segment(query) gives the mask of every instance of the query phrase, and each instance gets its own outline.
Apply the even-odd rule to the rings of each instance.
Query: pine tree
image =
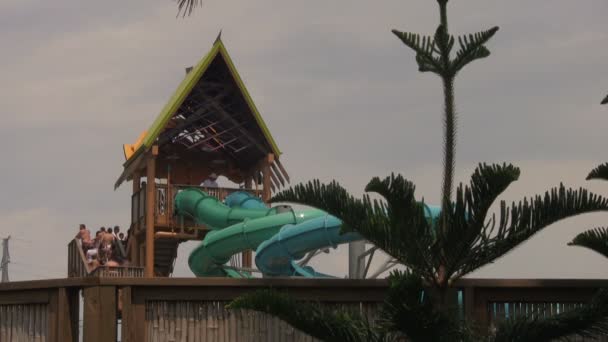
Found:
[[[510,204],[501,200],[498,214],[489,214],[490,208],[497,198],[520,174],[519,168],[509,164],[479,165],[473,174],[469,185],[453,186],[456,139],[456,118],[454,88],[456,76],[466,66],[491,54],[486,45],[499,29],[495,27],[472,34],[454,37],[448,31],[447,0],[438,0],[440,22],[434,34],[426,36],[408,32],[392,31],[405,45],[414,51],[419,71],[433,73],[441,78],[443,90],[444,153],[440,220],[430,222],[425,216],[423,201],[415,198],[415,185],[400,175],[372,179],[365,188],[366,192],[379,194],[384,200],[373,200],[367,195],[360,199],[354,197],[336,182],[322,184],[317,180],[295,186],[274,196],[273,201],[299,203],[322,209],[344,221],[342,232],[355,231],[407,267],[407,272],[394,272],[389,278],[389,291],[378,322],[372,326],[355,313],[326,310],[318,306],[299,303],[285,295],[270,291],[246,295],[234,301],[229,307],[251,309],[273,314],[314,337],[328,341],[383,341],[404,337],[412,341],[453,341],[480,340],[480,335],[474,338],[469,328],[456,317],[447,295],[455,280],[501,257],[544,228],[560,220],[580,214],[608,209],[608,201],[583,189],[567,189],[561,184],[545,193]],[[577,333],[582,335],[606,331],[603,320],[608,314],[608,292],[601,292],[591,305],[576,312],[560,314],[549,319],[531,317],[505,322],[494,332],[481,332],[483,338],[492,341],[547,341]]]

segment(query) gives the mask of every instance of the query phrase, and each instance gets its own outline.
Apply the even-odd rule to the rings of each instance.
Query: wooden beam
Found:
[[[49,309],[49,341],[54,342],[74,342],[78,341],[79,315],[79,298],[78,289],[69,289],[61,287],[51,290],[50,294]]]
[[[263,178],[262,181],[263,185],[262,194],[262,200],[267,203],[270,200],[272,192],[272,185],[270,173],[270,163],[272,162],[273,154],[268,154],[262,161],[262,165],[261,169]]]
[[[234,126],[240,124],[233,118],[231,114],[226,111],[216,100],[208,96],[204,96],[204,99],[210,102],[215,110],[217,110],[220,115],[224,117],[229,119]],[[241,127],[239,130],[241,133],[263,153],[267,153],[268,150],[261,145],[255,138],[251,136],[251,134]]]
[[[156,158],[158,154],[158,146],[153,146],[147,157],[146,166],[147,175],[146,192],[146,233],[145,246],[146,250],[145,263],[145,277],[154,277],[154,243],[155,199],[155,193],[156,189],[155,182]]]
[[[128,251],[130,252],[128,256],[130,260],[133,265],[139,265],[140,262],[138,252],[139,248],[139,244],[136,238],[136,234],[139,229],[141,229],[140,225],[140,221],[138,218],[135,223],[134,221],[131,228],[131,236],[129,236],[129,246],[127,246]],[[138,170],[133,173],[132,183],[133,189],[133,195],[139,193],[141,189],[141,172]],[[139,217],[139,207],[140,203],[139,198],[135,204],[132,203],[132,213],[135,208],[136,210],[136,217]]]
[[[287,181],[289,184],[290,182],[290,178],[288,174],[279,159],[280,158],[275,158],[275,162],[279,168],[281,172]]]
[[[271,163],[271,165],[273,175],[277,175],[274,177],[277,177],[283,187],[285,186],[285,181],[282,175],[275,162]]]
[[[269,172],[273,183],[274,185],[277,189],[281,187],[281,183],[273,171],[272,168],[269,168]],[[270,164],[271,167],[274,164]]]
[[[112,286],[96,286],[84,288],[84,308],[83,319],[84,323],[83,336],[83,340],[89,342],[114,342],[117,338],[117,329],[116,325],[117,319],[117,308],[116,287]]]

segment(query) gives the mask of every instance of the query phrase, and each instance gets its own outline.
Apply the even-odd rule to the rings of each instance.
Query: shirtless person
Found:
[[[102,234],[102,242],[100,248],[100,252],[101,256],[100,261],[105,264],[105,262],[109,261],[111,258],[111,252],[114,239],[114,237],[112,233],[112,228],[108,228],[106,232]]]
[[[92,243],[91,239],[90,232],[86,227],[84,224],[80,224],[79,231],[75,237],[76,239],[80,239],[82,244],[83,248],[85,251],[91,248]]]

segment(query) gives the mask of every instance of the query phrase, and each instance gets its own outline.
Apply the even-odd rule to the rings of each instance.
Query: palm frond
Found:
[[[401,176],[392,175],[382,180],[376,178],[372,179],[366,187],[366,191],[377,193],[384,197],[386,201],[371,200],[368,194],[361,199],[356,199],[335,181],[327,185],[321,183],[317,180],[304,184],[297,185],[274,196],[271,202],[291,202],[311,206],[325,211],[343,220],[342,232],[356,231],[372,243],[413,270],[428,277],[433,274],[433,266],[429,261],[432,256],[429,252],[434,239],[434,233],[424,214],[424,205],[415,201],[414,193],[415,187]]]
[[[499,28],[494,26],[493,28],[473,34],[458,37],[458,41],[461,49],[456,54],[456,56],[452,64],[453,72],[455,73],[461,70],[463,67],[477,59],[488,57],[490,55],[490,51],[484,46],[495,34]]]
[[[493,219],[483,231],[478,243],[472,247],[470,251],[463,260],[456,274],[460,276],[491,262],[507,253],[520,244],[544,228],[560,220],[585,213],[608,210],[608,200],[602,197],[589,192],[584,189],[574,190],[565,188],[562,183],[560,186],[545,193],[545,195],[523,200],[509,207],[502,201],[498,220]]]
[[[608,180],[608,163],[605,163],[598,166],[591,171],[587,177],[586,180],[593,180],[597,179],[604,180]]]
[[[594,251],[608,258],[608,228],[596,228],[579,234],[567,245],[585,247]]]
[[[493,339],[494,342],[525,342],[532,341],[539,342],[559,340],[569,340],[572,336],[591,337],[608,333],[608,289],[601,289],[593,298],[589,304],[576,309],[555,315],[551,317],[543,318],[538,314],[531,317],[520,317],[504,321],[498,325],[496,332]]]
[[[608,95],[602,100],[601,104],[603,105],[608,104]]]
[[[178,15],[181,14],[184,16],[189,15],[191,15],[194,9],[199,6],[202,5],[202,0],[176,0],[178,5]]]
[[[468,334],[463,328],[456,316],[449,313],[439,312],[434,309],[430,293],[423,287],[423,281],[421,277],[407,271],[405,272],[395,271],[388,277],[389,287],[385,303],[381,310],[378,323],[381,328],[387,331],[398,331],[404,334],[408,341],[422,341],[426,342],[441,341],[462,341],[467,340]]]
[[[322,308],[320,305],[296,301],[287,294],[269,290],[262,290],[244,295],[234,300],[228,305],[228,309],[246,309],[266,313],[277,317],[303,332],[321,340],[328,341],[362,342],[367,341],[386,341],[388,337],[373,330],[370,324],[357,313],[344,310],[333,310]]]
[[[430,36],[421,36],[418,34],[407,32],[403,32],[396,30],[392,30],[392,33],[396,35],[404,44],[416,52],[416,60],[419,67],[419,71],[424,72],[430,71],[439,75],[443,69],[439,58],[433,55],[438,51],[434,39]]]
[[[483,238],[490,234],[486,230],[492,228],[486,222],[488,211],[497,198],[511,183],[519,178],[520,169],[510,164],[494,165],[480,164],[473,173],[469,187],[460,186],[457,190],[455,203],[449,216],[450,230],[440,232],[439,239],[439,248],[442,252],[435,255],[444,257],[436,262],[446,266],[447,277],[450,277],[467,262],[467,255],[475,246],[483,242]]]

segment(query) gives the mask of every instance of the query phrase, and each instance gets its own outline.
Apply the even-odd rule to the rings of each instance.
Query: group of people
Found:
[[[93,239],[89,230],[87,229],[85,224],[80,224],[79,231],[75,238],[80,240],[84,252],[88,262],[92,269],[94,269],[99,266],[125,266],[128,262],[120,252],[125,250],[126,245],[128,238],[123,232],[120,232],[120,227],[109,228],[101,227],[95,234]]]

